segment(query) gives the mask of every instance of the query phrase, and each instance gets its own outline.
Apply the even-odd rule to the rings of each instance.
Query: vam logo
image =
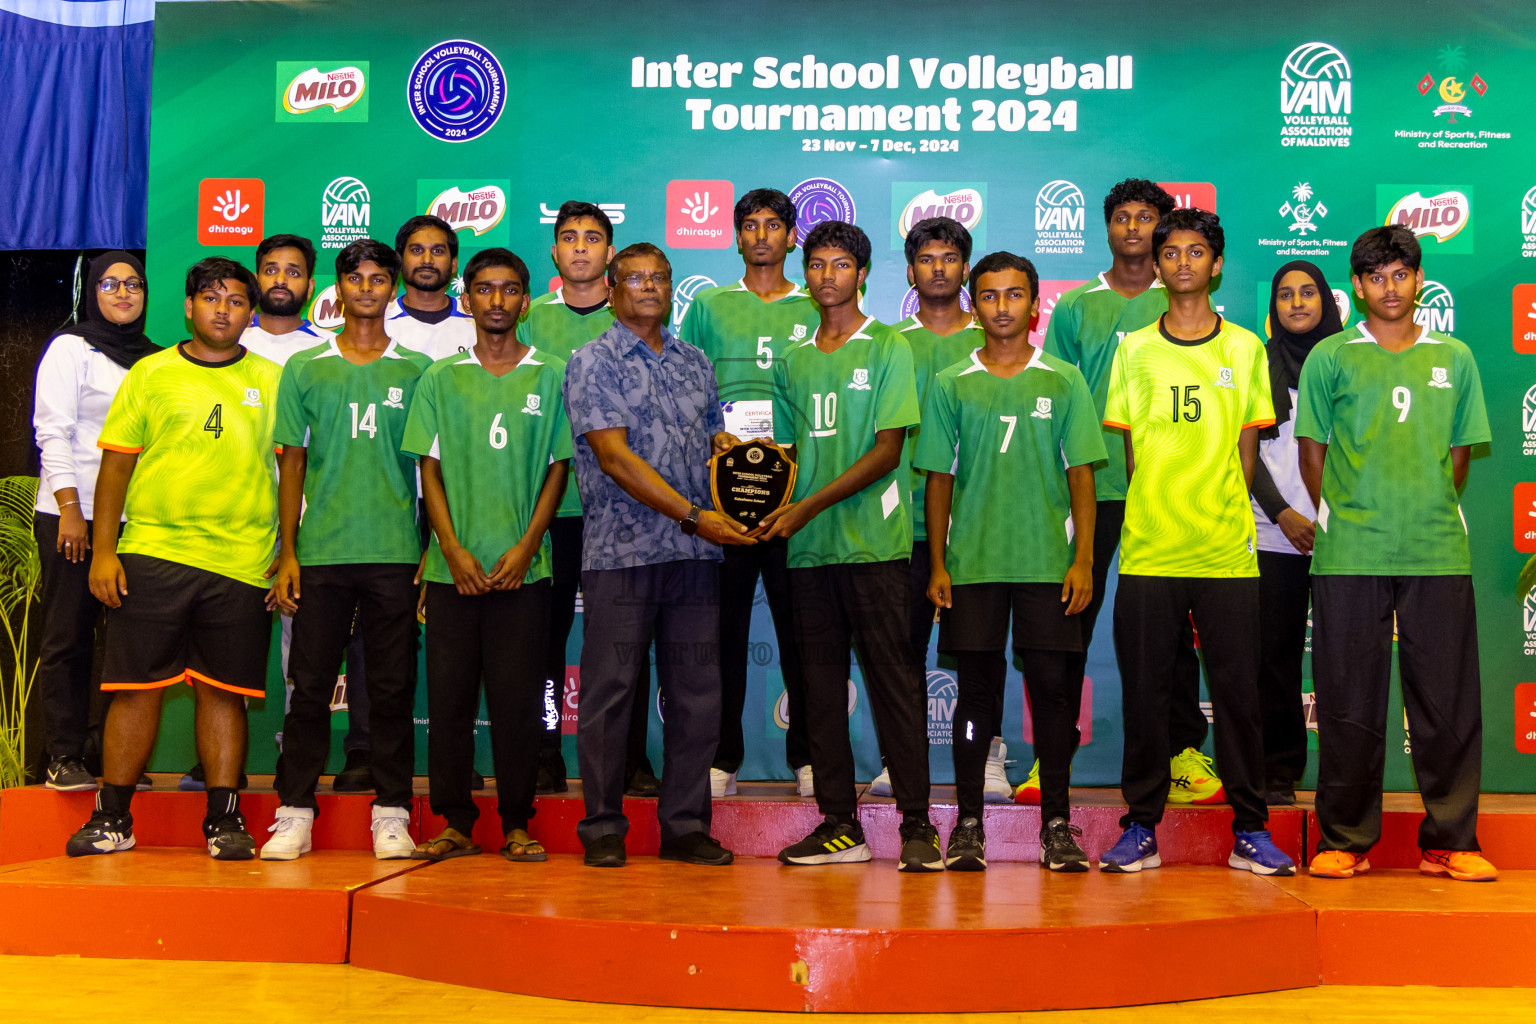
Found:
[[[1287,147],[1349,147],[1352,130],[1348,121],[1352,110],[1352,82],[1350,65],[1340,50],[1328,43],[1310,42],[1298,46],[1289,53],[1282,64],[1280,84],[1280,109],[1282,116],[1281,145]]]
[[[1428,330],[1451,335],[1455,330],[1455,312],[1453,295],[1446,286],[1438,282],[1426,279],[1417,298],[1417,308],[1414,313],[1413,321]]]
[[[1532,386],[1525,394],[1522,407],[1522,430],[1529,435],[1536,434],[1536,386]],[[1533,454],[1532,445],[1532,437],[1527,437],[1526,454]]]
[[[344,64],[280,61],[276,65],[278,98],[275,121],[295,121],[366,122],[369,118],[369,94],[367,88],[368,62]]]
[[[1536,187],[1533,187],[1524,194],[1521,205],[1521,231],[1523,236],[1522,243],[1521,255],[1528,258],[1536,257]]]
[[[322,230],[321,249],[343,249],[354,241],[368,237],[371,215],[371,197],[367,187],[359,178],[344,176],[332,180],[323,191],[321,216]]]
[[[947,745],[951,744],[954,725],[954,716],[958,693],[958,685],[954,676],[940,669],[931,669],[927,674],[928,743]]]
[[[1039,190],[1036,197],[1034,219],[1036,234],[1034,250],[1037,255],[1080,254],[1084,252],[1085,238],[1085,201],[1081,190],[1072,182],[1059,178],[1048,183]]]
[[[1523,627],[1527,637],[1525,645],[1527,654],[1536,653],[1536,589],[1525,596],[1522,604],[1523,614]]]
[[[504,223],[510,181],[484,181],[466,189],[451,181],[418,181],[418,195],[421,212],[442,218],[458,232],[471,231],[475,239],[486,245],[505,244],[510,234]]]
[[[696,295],[702,290],[716,286],[716,282],[704,275],[691,275],[676,284],[673,289],[672,300],[673,313],[671,327],[674,332],[679,330],[688,309]]]

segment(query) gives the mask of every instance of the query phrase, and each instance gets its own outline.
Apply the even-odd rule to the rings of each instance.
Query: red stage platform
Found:
[[[314,853],[294,863],[213,862],[201,848],[202,796],[168,791],[140,794],[134,801],[139,850],[76,861],[57,856],[65,838],[88,814],[91,794],[59,794],[36,788],[0,792],[0,919],[20,924],[0,940],[0,953],[333,962],[506,991],[599,1001],[701,1007],[843,1011],[980,1011],[1125,1005],[1327,984],[1536,986],[1536,854],[1536,797],[1486,796],[1479,834],[1504,877],[1490,885],[1469,885],[1387,868],[1416,864],[1417,800],[1390,796],[1383,842],[1372,855],[1373,873],[1352,880],[1264,879],[1225,868],[1231,814],[1224,808],[1171,808],[1158,834],[1167,867],[1137,876],[1051,875],[1034,864],[1039,809],[1008,805],[987,809],[990,869],[984,874],[901,875],[890,861],[812,869],[780,867],[769,855],[816,823],[814,804],[787,795],[788,784],[756,784],[715,805],[715,834],[739,854],[736,866],[713,869],[657,861],[654,801],[631,801],[630,865],[623,870],[586,870],[574,854],[579,795],[543,798],[532,829],[555,853],[544,865],[513,865],[499,859],[493,796],[483,796],[479,837],[488,855],[439,863],[376,862],[367,851],[369,795],[323,794]],[[1074,792],[1085,848],[1095,856],[1113,841],[1122,807],[1109,791]],[[860,809],[877,858],[894,858],[896,814],[889,801],[869,800]],[[1275,838],[1294,856],[1309,848],[1306,806],[1275,813]],[[252,832],[262,842],[277,800],[270,792],[253,791],[243,799]],[[961,986],[936,984],[935,964],[986,963]],[[955,815],[949,790],[935,789],[935,819],[946,833]],[[1167,950],[1199,949],[1199,969],[1170,966]],[[416,834],[438,828],[418,794]],[[113,922],[107,929],[59,928],[69,919]]]

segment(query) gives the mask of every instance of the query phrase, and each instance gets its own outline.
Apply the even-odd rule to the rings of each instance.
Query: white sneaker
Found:
[[[885,797],[893,796],[893,791],[888,769],[882,767],[881,771],[871,784],[868,792],[870,796]]]
[[[710,767],[710,776],[711,796],[716,799],[737,794],[737,773]]]
[[[312,809],[282,806],[276,811],[276,818],[269,831],[275,834],[260,849],[260,858],[264,860],[291,861],[311,851],[311,831],[315,813]]]
[[[1000,737],[994,737],[991,741],[989,753],[984,772],[984,802],[990,804],[1009,803],[1013,801],[1014,788],[1009,782],[1006,776],[1006,746]]]
[[[373,806],[372,814],[373,849],[377,860],[409,859],[417,846],[409,833],[410,809],[403,807],[385,807]]]
[[[813,798],[815,794],[814,785],[813,770],[811,765],[805,765],[795,770],[797,791],[799,796],[806,798]]]

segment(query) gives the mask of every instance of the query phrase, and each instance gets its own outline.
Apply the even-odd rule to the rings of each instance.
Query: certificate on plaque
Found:
[[[757,528],[768,514],[788,503],[793,492],[797,466],[781,447],[766,439],[757,439],[738,444],[712,457],[710,461],[711,494],[715,509],[752,530]]]
[[[760,437],[771,438],[773,434],[773,403],[771,399],[750,399],[722,402],[722,413],[726,431],[740,438]]]

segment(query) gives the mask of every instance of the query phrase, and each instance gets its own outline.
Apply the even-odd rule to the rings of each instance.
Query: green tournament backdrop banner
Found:
[[[790,192],[804,228],[831,217],[858,222],[875,243],[866,308],[891,323],[912,309],[901,253],[904,230],[922,216],[946,213],[970,227],[980,252],[1004,248],[1032,258],[1040,269],[1042,331],[1058,295],[1108,266],[1099,203],[1111,184],[1130,175],[1160,180],[1184,203],[1216,209],[1227,232],[1226,270],[1215,300],[1228,318],[1262,332],[1268,281],[1281,262],[1303,256],[1323,267],[1351,323],[1347,250],[1360,230],[1390,221],[1412,225],[1425,245],[1424,323],[1467,340],[1479,360],[1495,435],[1489,454],[1475,462],[1464,499],[1480,613],[1487,789],[1527,790],[1536,778],[1536,604],[1517,584],[1536,543],[1536,485],[1524,484],[1536,450],[1536,142],[1529,117],[1536,13],[1519,4],[1470,3],[1391,16],[1308,0],[1269,7],[1199,2],[1179,17],[1120,0],[1084,5],[988,0],[946,9],[900,0],[878,6],[802,2],[538,5],[466,0],[331,3],[179,3],[160,7],[156,27],[147,269],[158,284],[152,335],[165,343],[185,335],[176,290],[188,263],[217,252],[248,260],[264,233],[307,234],[322,251],[314,319],[338,322],[330,263],[338,249],[366,234],[388,240],[409,215],[434,212],[457,226],[463,260],[476,249],[507,244],[529,260],[538,293],[555,271],[546,255],[560,202],[581,197],[610,211],[619,247],[642,239],[664,245],[675,264],[675,318],[699,289],[739,277],[730,216],[735,197],[758,185]],[[1121,742],[1119,689],[1106,610],[1092,648],[1075,782],[1118,783]],[[744,777],[783,777],[783,688],[765,607],[754,623]],[[929,652],[929,719],[935,780],[951,778],[947,732],[955,698],[954,669]],[[275,658],[267,700],[252,704],[251,770],[270,770],[283,708]],[[879,770],[873,727],[856,671],[849,703],[861,779]],[[178,698],[155,767],[175,770],[191,760],[189,700]],[[1402,706],[1394,700],[1389,727],[1388,787],[1412,787]],[[1016,671],[1008,693],[1005,736],[1026,769],[1028,720]],[[566,679],[565,728],[573,730],[579,672]],[[566,660],[578,663],[580,620]],[[426,763],[423,710],[417,763]],[[660,750],[654,699],[651,750]]]

